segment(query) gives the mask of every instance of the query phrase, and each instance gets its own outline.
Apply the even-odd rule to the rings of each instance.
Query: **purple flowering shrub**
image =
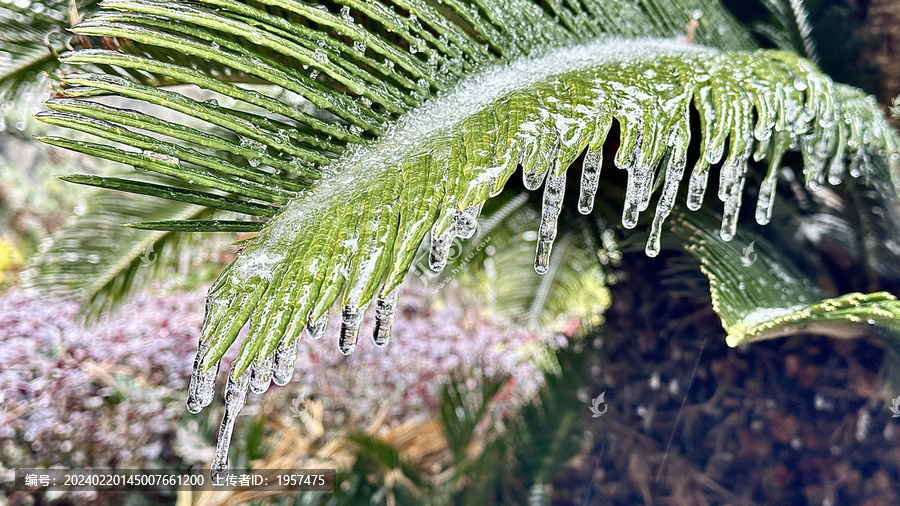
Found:
[[[0,296],[0,473],[8,474],[11,468],[47,466],[141,468],[207,464],[212,459],[214,436],[222,411],[221,398],[200,415],[189,415],[183,403],[201,323],[204,290],[163,295],[140,294],[100,323],[84,329],[76,320],[77,304],[33,296],[14,290]],[[290,416],[308,395],[321,401],[327,414],[325,422],[335,428],[368,423],[383,404],[390,405],[386,423],[392,425],[414,417],[435,414],[441,383],[448,379],[450,370],[480,367],[487,372],[506,370],[513,375],[499,395],[499,408],[508,411],[535,392],[541,375],[527,351],[539,348],[536,339],[521,330],[513,330],[489,319],[461,296],[452,301],[429,299],[421,288],[407,288],[401,296],[392,340],[386,348],[376,348],[370,339],[363,340],[355,353],[346,358],[336,350],[337,318],[333,318],[324,339],[301,341],[293,382],[285,387],[273,387],[268,391],[269,402],[259,402],[263,396],[252,395],[243,419],[268,409]],[[238,345],[227,355],[219,376],[219,397],[228,365]],[[371,335],[372,321],[367,321],[360,336]]]

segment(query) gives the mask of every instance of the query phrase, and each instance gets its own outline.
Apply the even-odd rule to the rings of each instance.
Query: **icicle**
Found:
[[[392,325],[394,321],[398,302],[398,292],[394,290],[386,296],[377,298],[375,313],[375,327],[373,337],[374,342],[376,346],[383,346],[387,345],[391,336]]]
[[[198,413],[205,407],[212,403],[215,393],[215,382],[220,365],[219,361],[212,367],[205,371],[202,370],[204,361],[210,345],[210,340],[199,342],[198,350],[193,362],[191,379],[190,379],[187,402],[186,401],[188,411],[194,414]]]
[[[650,235],[644,251],[650,257],[658,256],[661,246],[661,236],[663,223],[670,213],[674,206],[678,188],[682,179],[687,159],[682,152],[667,154],[665,180],[663,190],[657,205],[656,212],[651,227]]]
[[[777,172],[774,167],[769,169],[769,174],[762,182],[760,186],[757,204],[755,212],[755,218],[758,224],[765,225],[770,222],[774,204],[774,198],[777,181]]]
[[[639,180],[642,186],[640,187],[638,205],[638,210],[642,212],[648,209],[651,198],[654,180],[653,168],[649,166],[643,166],[639,168],[641,176]]]
[[[328,324],[328,319],[329,315],[326,313],[315,322],[308,322],[307,327],[307,331],[309,335],[312,339],[319,339],[323,336]]]
[[[261,394],[266,392],[270,385],[272,378],[272,372],[274,364],[274,353],[271,353],[265,358],[261,362],[258,355],[251,366],[251,371],[250,390],[256,394]]]
[[[230,371],[225,393],[225,413],[221,423],[217,439],[215,455],[210,471],[210,477],[213,483],[220,483],[228,474],[228,456],[233,429],[237,417],[244,406],[250,381],[250,369],[243,372],[237,379],[233,378]]]
[[[586,215],[591,213],[594,203],[595,196],[598,188],[600,172],[602,167],[602,144],[595,150],[588,147],[583,164],[582,177],[578,207],[579,212]]]
[[[549,269],[549,262],[552,246],[557,234],[557,221],[562,208],[562,202],[564,197],[566,177],[564,172],[557,174],[557,160],[550,168],[544,191],[542,207],[541,223],[539,229],[534,267],[537,274],[546,274]]]
[[[737,180],[731,187],[731,192],[724,204],[722,223],[720,233],[720,237],[726,242],[731,240],[734,236],[736,232],[738,222],[738,218],[741,206],[743,189],[746,180],[747,164],[745,159],[740,166],[740,173],[736,168]]]
[[[342,354],[347,355],[352,354],[356,347],[358,339],[359,327],[363,316],[368,306],[358,308],[351,306],[345,306],[342,311],[342,322],[339,340],[339,349]]]
[[[686,203],[689,210],[696,211],[701,208],[708,181],[709,171],[708,165],[702,172],[695,169],[690,176],[688,193]]]
[[[523,179],[525,188],[531,191],[537,190],[544,182],[546,175],[547,174],[543,172],[534,171],[532,172],[527,172],[523,174]]]
[[[443,270],[447,263],[452,243],[456,236],[456,220],[454,219],[452,223],[444,233],[436,237],[432,229],[432,239],[431,250],[429,260],[429,265],[432,271],[439,273]]]
[[[828,182],[832,185],[838,185],[842,183],[844,175],[846,171],[846,166],[843,160],[843,155],[841,152],[840,156],[835,156],[831,162],[828,171]]]
[[[523,167],[523,181],[525,188],[530,191],[534,191],[540,188],[549,174],[544,168],[552,165],[558,163],[558,159],[560,147],[560,142],[557,136],[554,136],[552,141],[548,138],[543,138],[543,142],[539,141],[536,147],[536,155],[530,158],[527,153],[523,154],[523,158],[521,163]]]
[[[274,351],[274,359],[273,382],[277,385],[282,386],[287,384],[290,380],[294,371],[297,354],[299,339],[295,338],[290,344],[286,346],[281,345]]]
[[[638,169],[629,169],[622,221],[623,226],[628,229],[634,228],[637,224],[639,217],[642,195],[644,189],[643,172]]]
[[[475,205],[467,208],[458,213],[455,217],[456,225],[456,236],[465,239],[469,239],[473,237],[475,233],[477,225],[477,219],[481,210],[481,205]]]

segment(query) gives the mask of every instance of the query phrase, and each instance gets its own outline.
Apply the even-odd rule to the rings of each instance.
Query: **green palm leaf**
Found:
[[[852,293],[828,299],[770,243],[761,237],[743,230],[728,244],[708,232],[702,217],[679,215],[676,230],[689,240],[688,250],[701,261],[702,269],[709,279],[713,307],[720,317],[727,334],[727,343],[731,346],[805,332],[819,333],[838,338],[849,338],[870,334],[878,335],[893,351],[900,351],[900,303],[894,295],[884,292],[866,294]]]
[[[35,93],[45,84],[40,75],[53,74],[60,66],[57,55],[73,45],[72,37],[64,32],[76,21],[73,16],[95,12],[99,0],[75,2],[68,0],[52,0],[48,2],[35,2],[19,0],[0,4],[0,122],[7,111],[17,99],[29,93]]]
[[[218,279],[210,293],[211,304],[202,337],[212,345],[209,360],[212,364],[228,348],[247,319],[234,319],[229,306],[255,306],[249,335],[235,370],[239,375],[257,354],[268,356],[283,336],[291,342],[307,323],[317,322],[339,298],[344,310],[341,348],[348,353],[355,344],[358,315],[376,295],[385,298],[400,284],[422,239],[431,230],[433,268],[442,268],[452,239],[471,237],[479,210],[489,196],[499,192],[518,165],[522,165],[526,188],[537,189],[547,178],[535,266],[539,273],[547,270],[568,166],[587,148],[587,160],[596,159],[614,117],[624,132],[615,164],[629,173],[623,217],[625,228],[634,228],[641,212],[649,207],[654,184],[662,186],[647,246],[647,254],[657,254],[663,221],[671,210],[685,169],[690,132],[689,109],[693,103],[701,113],[704,154],[691,173],[688,207],[700,207],[711,164],[719,162],[731,138],[720,177],[719,196],[725,206],[721,235],[726,239],[734,236],[749,157],[767,158],[773,163],[760,191],[756,221],[768,221],[778,161],[789,145],[798,141],[806,159],[806,180],[812,185],[843,174],[842,137],[852,146],[868,146],[852,154],[863,173],[873,152],[895,152],[896,140],[882,119],[866,126],[869,143],[862,143],[863,130],[842,118],[863,118],[855,110],[865,108],[864,98],[842,88],[835,90],[829,80],[795,56],[768,52],[711,54],[710,50],[648,42],[631,43],[623,56],[620,42],[604,42],[576,53],[567,68],[564,54],[555,53],[524,68],[507,67],[431,104],[388,136],[343,159],[336,176],[310,190],[288,206]],[[593,202],[597,164],[588,160],[582,178],[581,208],[587,212]],[[763,75],[782,75],[790,85],[782,88],[753,81]],[[663,86],[649,76],[665,76]],[[747,75],[733,70],[747,67]],[[800,112],[791,119],[788,109]]]

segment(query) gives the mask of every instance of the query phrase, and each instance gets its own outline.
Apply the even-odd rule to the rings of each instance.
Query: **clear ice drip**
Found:
[[[639,166],[629,170],[622,221],[623,226],[628,229],[632,229],[637,225],[641,209],[644,190],[644,185],[649,183],[643,180],[649,176]]]
[[[395,318],[398,301],[398,292],[394,290],[386,296],[377,299],[375,311],[375,325],[373,339],[376,346],[386,346],[390,340],[392,327]]]
[[[472,206],[464,209],[455,216],[454,220],[456,224],[456,236],[465,239],[471,239],[475,234],[477,224],[477,220],[481,210],[481,206]]]
[[[441,272],[446,266],[452,244],[456,236],[456,232],[455,228],[456,220],[454,219],[450,227],[442,234],[435,236],[433,229],[432,232],[432,241],[429,262],[429,266],[431,270],[437,273]]]
[[[208,351],[210,343],[208,340],[205,342],[200,341],[197,353],[193,362],[191,379],[190,380],[186,405],[189,412],[194,414],[198,413],[205,407],[211,404],[215,394],[215,383],[220,364],[217,362],[215,366],[203,371],[203,362]]]
[[[602,163],[602,144],[596,150],[589,148],[587,152],[583,163],[582,178],[578,205],[578,209],[581,214],[590,214],[593,208],[595,196],[598,189],[599,179]]]
[[[250,389],[253,393],[260,394],[265,393],[269,388],[272,378],[275,354],[271,352],[266,358],[260,361],[258,355],[251,366],[251,372]]]
[[[828,170],[828,182],[832,185],[838,185],[842,183],[844,175],[846,171],[846,166],[843,159],[843,154],[839,152],[832,160]]]
[[[534,171],[528,171],[523,174],[523,184],[525,188],[531,191],[535,191],[543,184],[545,179],[547,175],[545,172],[540,172],[536,170]]]
[[[295,338],[288,346],[279,345],[276,349],[274,355],[273,382],[277,385],[281,386],[285,385],[290,381],[294,371],[298,348],[299,339]]]
[[[777,181],[777,172],[772,168],[769,175],[763,180],[760,186],[757,204],[755,212],[755,218],[758,224],[765,225],[770,222],[774,204],[774,198]]]
[[[351,306],[345,306],[342,311],[342,318],[339,342],[339,350],[344,355],[348,355],[352,354],[357,345],[360,324],[367,307],[365,306],[358,308]]]
[[[747,165],[745,160],[735,172],[737,175],[737,179],[734,183],[729,185],[730,192],[724,202],[724,206],[720,233],[720,237],[726,242],[731,240],[734,236],[736,232],[738,221],[738,217],[741,206],[743,189],[746,179]]]
[[[664,221],[670,214],[674,206],[678,188],[681,182],[686,164],[686,156],[678,154],[676,159],[669,158],[667,161],[665,179],[663,190],[658,202],[655,215],[651,227],[650,234],[645,249],[645,253],[650,257],[654,257],[659,254],[661,247],[661,242],[662,226]],[[676,156],[673,152],[667,156]]]
[[[546,274],[549,269],[549,261],[553,243],[557,235],[557,222],[562,206],[565,190],[565,172],[556,175],[556,164],[550,168],[543,196],[541,219],[538,235],[534,267],[537,274]]]
[[[709,171],[709,167],[706,167],[701,173],[696,167],[692,172],[689,182],[689,188],[686,203],[686,205],[690,210],[695,211],[699,210],[702,205],[708,181]]]
[[[230,371],[225,391],[225,413],[221,423],[217,439],[215,455],[210,471],[210,478],[213,483],[221,483],[228,473],[228,457],[232,433],[236,419],[245,404],[250,381],[250,369],[244,371],[237,379],[233,378]]]
[[[328,314],[326,313],[315,322],[308,322],[307,327],[307,331],[309,335],[312,339],[319,339],[323,336],[328,324]]]

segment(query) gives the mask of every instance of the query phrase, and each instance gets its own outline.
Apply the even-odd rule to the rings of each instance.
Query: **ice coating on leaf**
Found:
[[[225,412],[218,432],[215,455],[210,470],[210,477],[213,482],[223,479],[228,474],[228,457],[231,439],[236,419],[245,404],[250,382],[251,371],[248,369],[235,379],[229,371],[225,392]]]
[[[283,386],[290,382],[292,376],[294,371],[297,356],[299,339],[293,339],[290,344],[278,346],[274,354],[274,366],[272,377],[273,382],[277,385]]]
[[[849,158],[851,175],[874,171],[874,158],[897,151],[898,141],[872,102],[857,90],[835,85],[805,60],[782,51],[724,52],[667,40],[623,40],[606,38],[574,48],[554,50],[538,58],[519,60],[475,75],[402,117],[382,138],[351,149],[331,167],[332,175],[288,204],[217,280],[210,295],[250,309],[238,316],[212,311],[203,328],[219,357],[248,317],[264,318],[271,304],[257,304],[274,284],[278,293],[291,294],[280,311],[293,322],[325,314],[344,292],[343,306],[362,309],[380,293],[390,293],[402,282],[423,239],[431,232],[430,266],[438,272],[446,265],[455,239],[472,235],[477,216],[486,200],[500,191],[520,163],[529,188],[547,180],[546,201],[534,264],[538,273],[548,267],[562,192],[561,173],[589,147],[579,198],[579,211],[589,211],[595,192],[604,190],[599,178],[600,154],[613,119],[619,123],[620,139],[614,163],[628,173],[622,220],[624,227],[637,227],[656,198],[646,253],[658,254],[665,220],[677,201],[690,138],[688,117],[692,108],[699,115],[700,159],[690,172],[686,202],[691,211],[701,208],[714,163],[720,163],[716,195],[725,204],[720,235],[726,241],[735,234],[750,160],[778,159],[787,149],[799,149],[805,158],[807,184],[829,179],[824,168],[843,166],[834,157]],[[764,222],[771,205],[772,181],[763,183],[756,218]],[[356,345],[355,322],[342,331],[341,349],[348,353]],[[269,342],[284,337],[278,330],[248,338]]]
[[[452,243],[456,236],[456,226],[451,227],[439,235],[432,231],[432,241],[429,259],[429,266],[433,272],[439,273],[443,270],[447,263]]]

